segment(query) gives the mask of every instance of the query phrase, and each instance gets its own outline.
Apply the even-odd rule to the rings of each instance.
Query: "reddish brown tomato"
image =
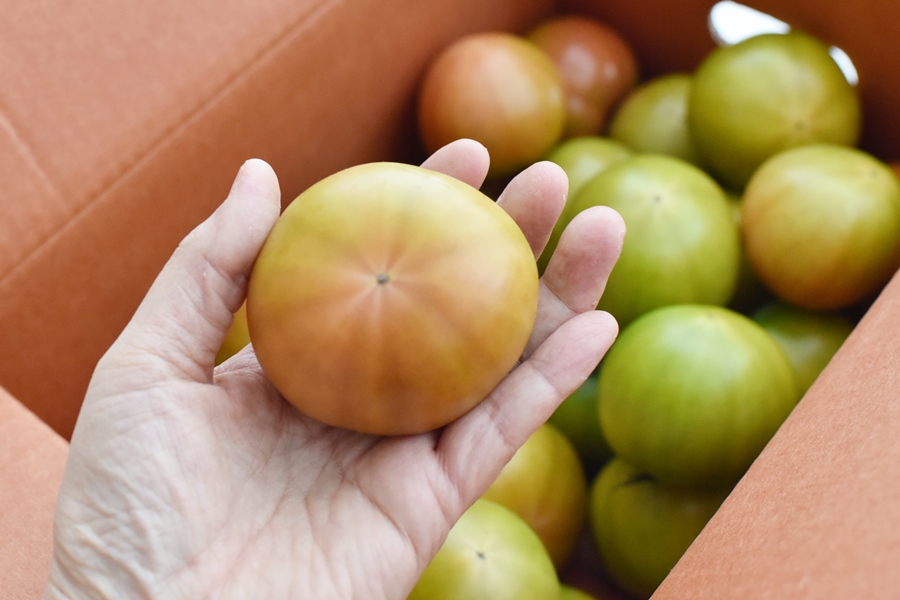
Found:
[[[621,98],[637,84],[638,78],[637,60],[631,47],[623,37],[610,27],[589,17],[577,16],[561,16],[542,22],[526,36],[544,50],[555,64],[562,80],[566,99],[567,118],[564,138],[594,134],[602,130],[610,110]]]
[[[478,33],[462,38],[443,51],[427,69],[420,91],[418,102],[419,129],[425,147],[431,152],[458,138],[472,138],[485,145],[491,156],[490,177],[507,175],[540,159],[561,137],[565,121],[565,108],[562,84],[553,63],[536,45],[521,37],[505,33]]]
[[[327,424],[373,434],[414,434],[440,427],[462,415],[486,396],[515,365],[530,335],[536,313],[538,289],[537,267],[529,244],[512,218],[481,192],[450,177],[417,167],[395,163],[372,163],[346,169],[316,183],[293,201],[276,223],[255,263],[249,282],[247,306],[250,336],[260,364],[281,395],[303,412]]]

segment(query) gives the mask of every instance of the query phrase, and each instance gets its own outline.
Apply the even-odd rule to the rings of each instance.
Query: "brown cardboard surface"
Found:
[[[49,570],[52,548],[52,530],[54,509],[68,451],[68,443],[0,387],[0,508],[0,597],[6,599],[27,600],[40,598]]]
[[[124,325],[157,272],[183,235],[218,205],[242,161],[255,156],[270,160],[280,177],[285,203],[318,178],[355,163],[400,156],[413,145],[410,114],[414,88],[427,60],[446,43],[473,29],[521,29],[552,9],[548,1],[382,2],[374,0],[241,3],[223,5],[212,0],[187,4],[171,0],[149,4],[91,3],[51,11],[39,3],[2,2],[5,17],[0,26],[0,66],[16,75],[0,93],[0,144],[0,168],[0,247],[16,248],[0,262],[0,383],[61,434],[69,436],[94,364]]]

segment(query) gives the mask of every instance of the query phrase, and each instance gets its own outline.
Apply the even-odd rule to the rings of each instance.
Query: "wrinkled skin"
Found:
[[[254,159],[243,166],[225,203],[179,245],[125,330],[96,367],[76,428],[56,512],[54,553],[45,598],[361,598],[405,598],[459,516],[481,495],[520,445],[591,372],[615,338],[618,326],[609,315],[594,309],[621,246],[625,226],[616,212],[603,208],[587,211],[571,224],[542,280],[537,325],[520,363],[479,406],[441,430],[410,437],[381,438],[328,427],[298,412],[280,397],[262,373],[250,346],[215,368],[214,360],[235,312],[243,302],[250,266],[279,213],[279,191],[275,175],[266,163]],[[566,176],[554,165],[538,162],[511,182],[499,201],[520,226],[538,254],[565,200]],[[476,187],[488,171],[488,153],[478,144],[464,139],[439,150],[422,166],[448,173]]]

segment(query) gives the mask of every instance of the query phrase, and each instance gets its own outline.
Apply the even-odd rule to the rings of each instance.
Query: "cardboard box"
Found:
[[[0,387],[0,598],[13,600],[35,598],[40,598],[49,569],[52,549],[52,527],[54,506],[62,479],[68,448],[67,442]]]
[[[693,69],[713,46],[706,23],[713,0],[353,0],[271,0],[264,2],[193,1],[56,3],[0,1],[0,74],[0,283],[0,383],[13,397],[3,397],[0,421],[0,462],[19,465],[0,473],[0,496],[7,519],[0,521],[0,541],[20,514],[34,514],[35,535],[45,540],[61,463],[93,366],[130,317],[150,283],[181,238],[223,199],[240,164],[252,155],[268,160],[278,172],[286,202],[317,179],[348,165],[379,159],[416,159],[420,156],[412,119],[414,93],[423,68],[441,47],[467,32],[492,29],[520,31],[553,12],[586,12],[616,27],[635,46],[644,76]],[[657,598],[892,597],[900,582],[891,567],[899,558],[900,445],[897,441],[900,337],[900,283],[894,281],[873,306],[851,338],[659,591]],[[844,49],[856,63],[865,110],[864,148],[885,159],[900,158],[900,54],[892,51],[900,32],[900,4],[889,0],[826,3],[821,0],[750,0],[750,4]],[[26,566],[0,585],[18,598],[32,597],[49,549],[44,541],[22,551],[0,544],[0,563]],[[12,474],[26,469],[38,475],[33,504],[16,501],[28,488]],[[27,469],[22,448],[34,447]]]

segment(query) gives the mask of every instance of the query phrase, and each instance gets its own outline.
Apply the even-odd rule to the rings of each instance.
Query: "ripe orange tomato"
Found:
[[[490,177],[508,175],[540,159],[561,137],[565,121],[565,109],[562,83],[553,63],[536,45],[521,37],[509,33],[491,32],[474,34],[462,38],[444,50],[426,70],[418,100],[419,131],[426,149],[431,152],[458,138],[474,138],[488,149],[491,158]]]
[[[566,97],[567,119],[564,138],[600,133],[606,121],[609,110],[629,91],[635,86],[638,80],[637,58],[626,40],[610,27],[589,17],[571,15],[552,18],[538,25],[527,36],[548,54],[560,73]]]
[[[535,259],[526,238],[511,217],[480,191],[446,175],[400,163],[371,163],[345,169],[311,186],[289,205],[269,235],[250,275],[247,304],[250,336],[261,367],[282,395],[304,413],[328,424],[372,434],[414,434],[440,427],[462,415],[487,395],[516,363],[529,337],[536,314],[538,281]]]

